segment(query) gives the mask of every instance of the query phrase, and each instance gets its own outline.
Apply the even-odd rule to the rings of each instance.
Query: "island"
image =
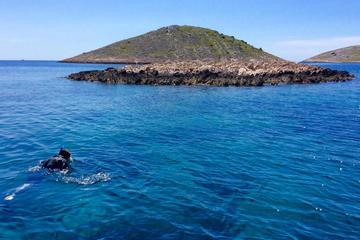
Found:
[[[348,62],[349,63],[354,62],[352,63],[360,62],[360,45],[355,45],[357,46],[352,46],[338,49],[326,52],[307,59],[302,62],[340,62],[344,63]]]
[[[85,71],[69,75],[68,78],[74,80],[96,81],[106,83],[161,85],[201,85],[224,86],[256,86],[286,84],[297,83],[309,83],[334,82],[351,80],[354,76],[344,71],[338,71],[320,67],[294,63],[281,60],[265,61],[258,61],[225,60],[221,61],[196,61],[176,62],[156,63],[145,65],[130,65],[120,68],[110,68],[103,70]]]
[[[266,60],[275,60],[279,58],[262,50],[261,48],[256,48],[244,41],[236,39],[235,37],[222,34],[217,31],[201,27],[172,25],[165,27],[131,38],[116,42],[101,48],[69,58],[62,60],[62,62],[79,63],[112,63],[135,64],[160,62],[169,61],[177,61],[200,60],[205,61],[223,59],[238,59],[247,60],[251,59]]]
[[[109,68],[105,70],[85,71],[69,75],[68,79],[75,80],[94,81],[106,83],[162,85],[200,85],[223,86],[256,86],[301,83],[313,83],[347,81],[353,79],[352,75],[347,72],[290,62],[266,52],[232,36],[222,34],[214,30],[199,27],[174,25],[166,27],[132,38],[120,41],[98,49],[63,60],[63,62],[80,63],[120,63],[129,65],[119,68]]]

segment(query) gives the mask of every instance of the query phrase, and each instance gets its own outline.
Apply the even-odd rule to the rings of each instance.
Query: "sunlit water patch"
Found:
[[[70,73],[84,70],[109,68],[105,65],[62,64],[53,62],[1,61],[0,66],[0,193],[0,239],[235,239],[358,239],[360,222],[360,82],[358,77],[352,82],[253,88],[239,88],[108,85],[104,84],[70,81],[62,78]],[[40,168],[39,162],[53,156],[63,146],[69,148],[74,158],[69,173],[50,172]],[[325,64],[326,67],[349,71],[359,76],[360,64]]]

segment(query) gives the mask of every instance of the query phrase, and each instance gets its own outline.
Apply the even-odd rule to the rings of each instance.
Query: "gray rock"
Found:
[[[67,77],[72,80],[98,81],[111,84],[115,83],[124,84],[172,85],[201,85],[224,86],[256,86],[301,83],[305,84],[327,82],[339,82],[351,80],[355,77],[344,71],[338,71],[319,67],[300,64],[284,61],[251,61],[226,60],[222,61],[207,61],[168,62],[148,65],[134,66],[130,65],[120,69],[111,69],[81,72],[72,74]]]

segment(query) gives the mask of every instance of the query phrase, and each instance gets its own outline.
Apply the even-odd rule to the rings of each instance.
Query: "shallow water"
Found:
[[[272,87],[236,88],[164,86],[129,86],[70,81],[62,78],[72,72],[110,67],[103,65],[63,64],[52,62],[19,61],[0,61],[0,219],[0,239],[122,239],[245,239],[359,239],[360,229],[360,78],[350,82],[312,85],[293,85]],[[74,156],[73,169],[67,174],[45,172],[37,167],[38,162],[56,154],[61,145],[69,148]],[[360,64],[322,64],[327,67],[350,71],[360,77]]]

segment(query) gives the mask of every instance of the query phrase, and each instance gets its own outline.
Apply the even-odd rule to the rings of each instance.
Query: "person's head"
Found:
[[[67,149],[61,148],[59,152],[59,155],[63,156],[65,159],[70,159],[71,155],[70,151]]]

